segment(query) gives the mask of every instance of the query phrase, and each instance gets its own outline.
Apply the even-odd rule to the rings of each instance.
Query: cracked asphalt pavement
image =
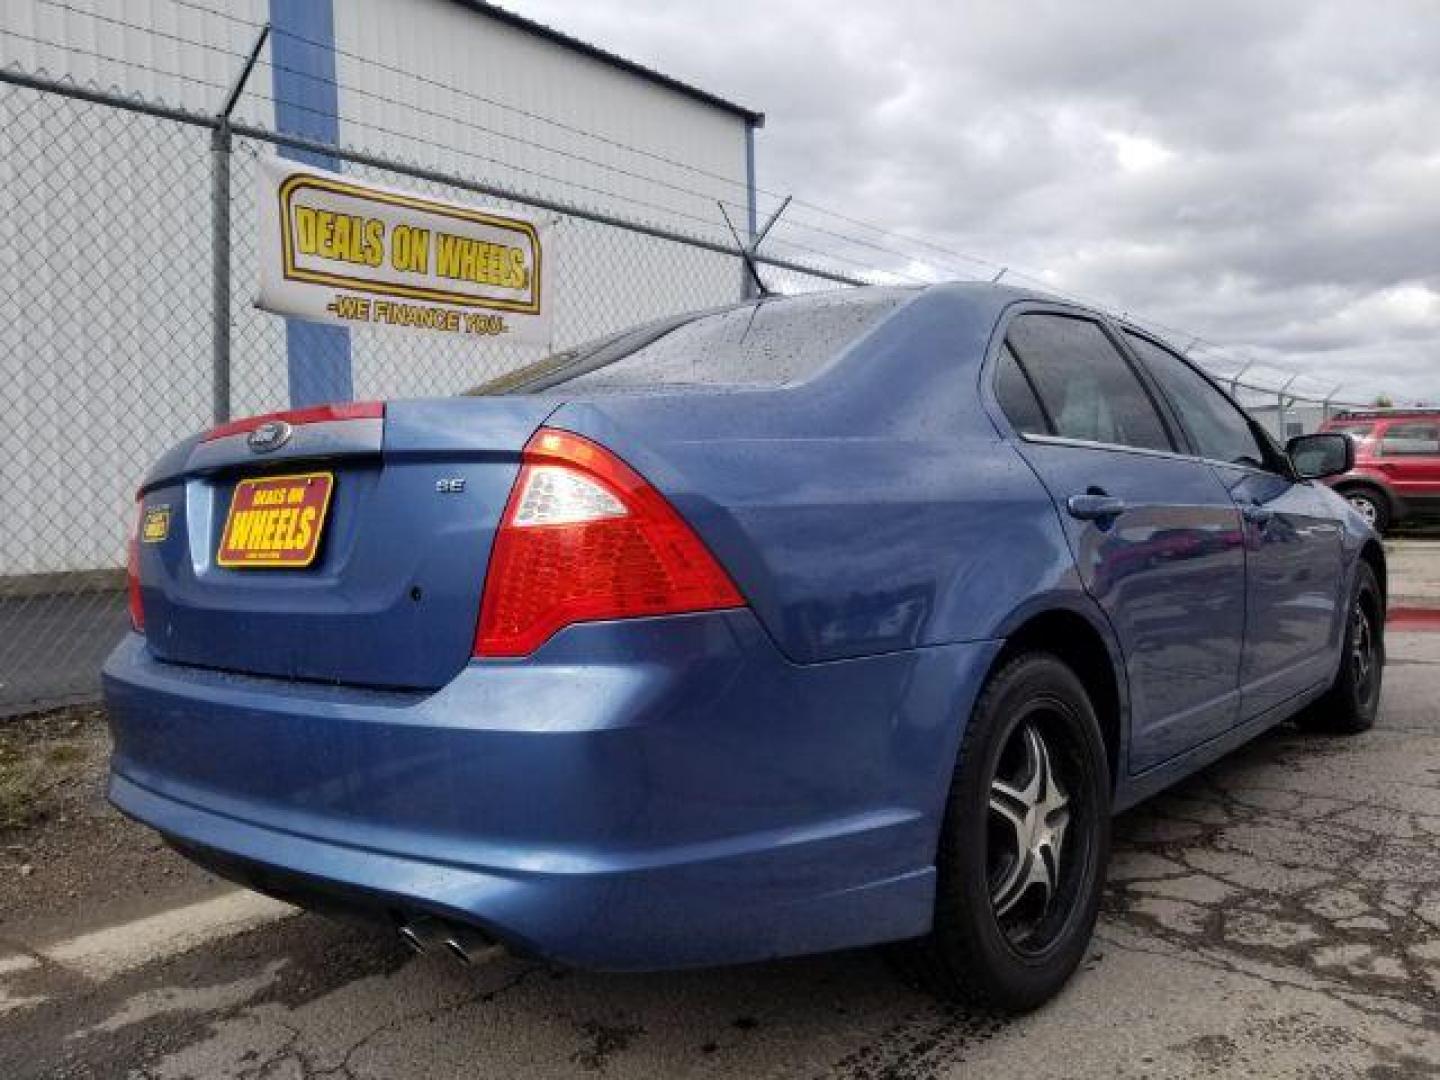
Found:
[[[869,950],[722,970],[623,976],[570,972],[504,956],[469,970],[439,956],[416,957],[372,931],[254,904],[154,847],[146,834],[94,804],[84,832],[110,834],[116,852],[144,844],[149,863],[130,862],[106,892],[104,847],[92,842],[72,887],[51,903],[42,878],[61,873],[65,852],[26,835],[0,837],[0,1077],[309,1078],[784,1076],[901,1080],[989,1075],[1045,1077],[1440,1077],[1440,633],[1393,634],[1382,715],[1374,731],[1356,738],[1321,737],[1280,728],[1118,821],[1109,890],[1095,942],[1082,971],[1057,1001],[1022,1020],[997,1020],[934,1002],[896,982],[879,951]],[[50,854],[20,880],[12,863],[34,848]],[[137,907],[136,881],[160,881]],[[143,933],[149,952],[128,948]]]

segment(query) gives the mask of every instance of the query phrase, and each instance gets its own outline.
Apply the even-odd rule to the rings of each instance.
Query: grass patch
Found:
[[[79,745],[66,743],[50,747],[45,753],[45,758],[51,765],[59,767],[78,764],[86,759],[85,749]]]
[[[97,742],[99,712],[94,710],[66,711],[0,722],[0,832],[19,829],[36,824],[57,812],[80,784],[88,783],[103,753],[103,743]]]
[[[18,828],[31,822],[38,810],[40,777],[34,763],[13,738],[0,738],[0,829]]]

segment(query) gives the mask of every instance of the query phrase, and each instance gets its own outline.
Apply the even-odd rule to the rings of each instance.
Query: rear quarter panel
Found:
[[[981,405],[978,390],[982,362],[1006,293],[952,286],[929,289],[857,343],[814,381],[792,388],[702,395],[666,394],[571,401],[548,422],[596,439],[618,452],[670,498],[720,558],[785,655],[804,664],[1001,635],[1041,596],[1055,595],[1067,603],[1084,601],[1053,503],[1028,466],[1001,436]]]

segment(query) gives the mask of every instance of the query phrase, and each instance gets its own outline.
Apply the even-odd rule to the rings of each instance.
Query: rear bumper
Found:
[[[953,645],[820,665],[787,663],[747,611],[573,627],[525,662],[473,662],[444,689],[425,696],[241,677],[158,662],[135,635],[123,642],[106,665],[103,680],[115,742],[109,796],[119,808],[187,847],[208,849],[259,882],[294,879],[363,907],[406,914],[427,912],[471,923],[516,948],[582,967],[636,969],[734,962],[893,940],[929,929],[938,825],[960,726],[998,643]]]

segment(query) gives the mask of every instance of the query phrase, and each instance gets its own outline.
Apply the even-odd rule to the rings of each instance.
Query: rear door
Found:
[[[1440,499],[1440,420],[1393,420],[1387,425],[1381,435],[1377,449],[1379,455],[1371,465],[1385,475],[1393,488],[1405,502],[1415,509],[1432,509]]]
[[[1244,625],[1244,566],[1238,509],[1212,469],[1182,453],[1157,396],[1105,328],[1092,319],[1054,311],[1028,309],[1010,319],[996,373],[995,396],[1020,437],[1019,450],[1049,490],[1059,509],[1085,586],[1109,617],[1124,653],[1131,698],[1130,768],[1134,773],[1160,763],[1232,727],[1238,710],[1237,677]]]
[[[1176,354],[1145,337],[1127,332],[1125,337],[1170,400],[1196,453],[1207,460],[1241,511],[1244,522],[1247,575],[1245,647],[1240,672],[1243,721],[1278,705],[1331,676],[1340,627],[1343,573],[1340,510],[1317,482],[1295,480],[1275,449],[1261,441],[1247,417],[1221,391]]]

